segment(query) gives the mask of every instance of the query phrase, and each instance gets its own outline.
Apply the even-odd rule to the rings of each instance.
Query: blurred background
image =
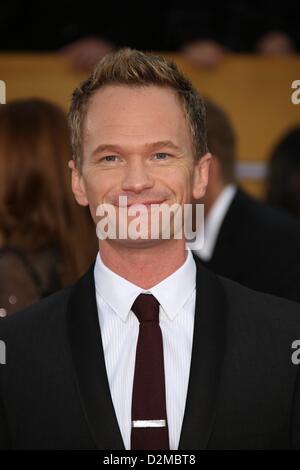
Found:
[[[90,223],[89,215],[73,203],[66,168],[70,153],[65,116],[73,90],[87,75],[98,60],[110,51],[126,46],[159,53],[173,59],[190,78],[201,94],[219,106],[229,119],[235,141],[234,177],[240,187],[256,198],[278,207],[295,218],[300,217],[300,103],[300,55],[300,1],[259,1],[229,0],[222,4],[215,0],[192,2],[186,1],[114,2],[85,2],[64,0],[47,2],[2,0],[0,16],[0,78],[6,85],[6,104],[0,105],[0,165],[2,186],[0,198],[1,249],[0,274],[5,272],[5,286],[0,302],[0,317],[71,283],[85,270],[93,258],[96,248],[90,243],[75,256],[76,237],[80,236],[89,238],[94,229]],[[15,275],[23,268],[26,272],[28,285],[22,279],[20,292]],[[66,228],[72,229],[73,237],[66,243]],[[23,222],[16,227],[22,206]],[[25,235],[33,227],[31,238]],[[56,200],[58,193],[63,207]]]
[[[172,57],[190,77],[201,93],[221,105],[231,118],[237,135],[238,159],[237,171],[243,185],[258,197],[265,197],[265,187],[262,181],[266,174],[265,165],[278,142],[291,128],[300,125],[300,107],[292,103],[292,83],[300,77],[300,2],[292,0],[278,1],[258,0],[229,0],[222,5],[215,0],[194,2],[180,1],[125,2],[118,4],[99,1],[94,4],[77,1],[62,0],[42,3],[16,0],[2,0],[0,20],[0,79],[5,81],[7,101],[35,96],[51,100],[67,110],[72,90],[85,76],[96,61],[113,48],[128,46],[144,50],[155,50]]]

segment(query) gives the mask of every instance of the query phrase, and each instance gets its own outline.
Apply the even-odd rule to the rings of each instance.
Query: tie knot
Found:
[[[159,303],[155,297],[151,294],[140,294],[136,299],[131,308],[134,313],[137,317],[140,323],[144,322],[159,321]]]

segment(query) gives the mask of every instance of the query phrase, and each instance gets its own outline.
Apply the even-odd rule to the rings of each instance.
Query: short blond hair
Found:
[[[100,60],[89,77],[76,88],[73,93],[68,117],[71,134],[71,141],[73,152],[73,158],[76,164],[77,168],[81,168],[83,156],[82,151],[82,144],[83,126],[90,98],[99,89],[107,85],[146,86],[154,85],[171,89],[175,91],[183,107],[190,130],[195,159],[199,159],[208,151],[207,146],[205,112],[205,107],[203,99],[187,77],[180,71],[175,63],[160,56],[155,55],[128,48],[123,48],[115,52],[108,54]]]

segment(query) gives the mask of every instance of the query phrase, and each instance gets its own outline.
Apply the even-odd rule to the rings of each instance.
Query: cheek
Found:
[[[187,194],[191,193],[193,180],[191,169],[186,166],[181,166],[183,167],[177,168],[169,169],[164,179],[165,184],[171,189],[173,193],[182,198]]]
[[[95,170],[89,170],[85,176],[85,185],[87,196],[90,201],[94,203],[96,202],[100,203],[108,192],[115,188],[118,180],[115,175],[110,172],[102,172]]]

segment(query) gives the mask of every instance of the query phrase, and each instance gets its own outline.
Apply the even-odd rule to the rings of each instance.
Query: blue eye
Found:
[[[106,156],[102,158],[101,157],[101,161],[108,162],[115,162],[118,157],[114,155],[109,155],[107,156]]]
[[[160,153],[155,154],[155,157],[159,157],[156,159],[160,160],[164,160],[170,155],[166,153],[158,152]]]

